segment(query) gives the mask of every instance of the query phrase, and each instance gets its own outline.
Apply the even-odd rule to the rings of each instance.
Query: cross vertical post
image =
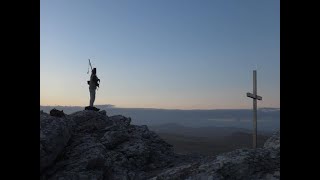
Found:
[[[257,100],[255,97],[253,100],[253,148],[257,148]],[[254,70],[253,73],[253,92],[255,96],[257,93],[257,87],[256,70]]]
[[[249,93],[247,93],[247,97],[249,97],[253,99],[253,148],[257,148],[257,100],[262,100],[262,97],[257,95],[257,73],[255,69],[253,72],[253,94]]]

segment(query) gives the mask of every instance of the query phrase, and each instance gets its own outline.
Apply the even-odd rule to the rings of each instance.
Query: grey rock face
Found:
[[[265,148],[269,148],[280,149],[280,131],[276,131],[265,143],[263,147]]]
[[[206,179],[219,180],[233,179],[235,180],[258,179],[280,179],[280,130],[273,135],[273,136],[268,139],[263,148],[253,149],[240,149],[227,153],[223,154],[212,160],[208,160],[203,162],[199,162],[186,164],[168,169],[161,173],[150,179],[154,180],[173,179],[198,180]]]
[[[59,118],[50,116],[49,114],[42,112],[40,112],[40,120],[41,118],[40,125],[40,173],[46,168],[47,168],[53,164],[55,160],[58,156],[64,149],[68,142],[71,137],[72,131],[72,127],[73,123],[72,120],[66,117]]]
[[[41,166],[40,171],[40,179],[102,179],[146,179],[148,172],[168,166],[174,161],[175,157],[172,146],[163,141],[158,135],[148,130],[147,126],[140,126],[130,125],[131,119],[123,116],[116,116],[108,117],[105,111],[100,112],[84,110],[72,114],[64,118],[53,117],[40,111],[40,162]]]
[[[195,155],[178,155],[173,153],[173,147],[164,141],[155,133],[149,130],[147,126],[143,126],[131,125],[131,119],[120,115],[108,117],[105,111],[100,112],[84,110],[60,118],[51,116],[45,112],[40,112],[40,179],[59,180],[83,180],[87,179],[106,180],[134,180],[147,179],[158,180],[169,179],[202,180],[218,180],[233,179],[237,180],[256,179],[280,179],[280,131],[276,132],[266,142],[262,148],[254,149],[240,149],[214,157],[206,157]]]

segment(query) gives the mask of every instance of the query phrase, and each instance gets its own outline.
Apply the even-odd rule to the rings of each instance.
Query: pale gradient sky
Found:
[[[86,81],[90,78],[87,73],[89,57],[92,61],[93,66],[97,67],[97,74],[101,81],[101,87],[97,92],[95,104],[112,104],[118,107],[143,107],[173,109],[225,109],[252,108],[252,99],[246,97],[246,92],[252,92],[252,71],[257,65],[258,69],[258,94],[262,96],[264,100],[258,102],[258,107],[280,107],[280,4],[278,0],[167,0],[41,0],[41,16],[40,55],[41,59],[40,80],[40,105],[75,105],[86,106],[89,102],[89,91]]]

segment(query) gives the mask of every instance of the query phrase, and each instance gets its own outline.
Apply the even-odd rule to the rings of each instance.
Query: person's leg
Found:
[[[95,101],[95,97],[96,91],[94,88],[92,91],[92,97],[93,95],[92,100],[92,108]]]
[[[94,100],[94,96],[93,89],[89,89],[90,95],[90,104],[89,102],[90,105],[88,106],[92,107],[93,105]]]

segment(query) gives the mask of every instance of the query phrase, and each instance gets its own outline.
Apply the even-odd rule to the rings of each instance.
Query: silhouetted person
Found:
[[[96,72],[96,68],[93,68],[90,78],[89,84],[90,100],[90,107],[94,107],[93,106],[95,100],[96,88],[99,87],[98,81],[99,83],[100,81],[101,80],[97,77]]]

